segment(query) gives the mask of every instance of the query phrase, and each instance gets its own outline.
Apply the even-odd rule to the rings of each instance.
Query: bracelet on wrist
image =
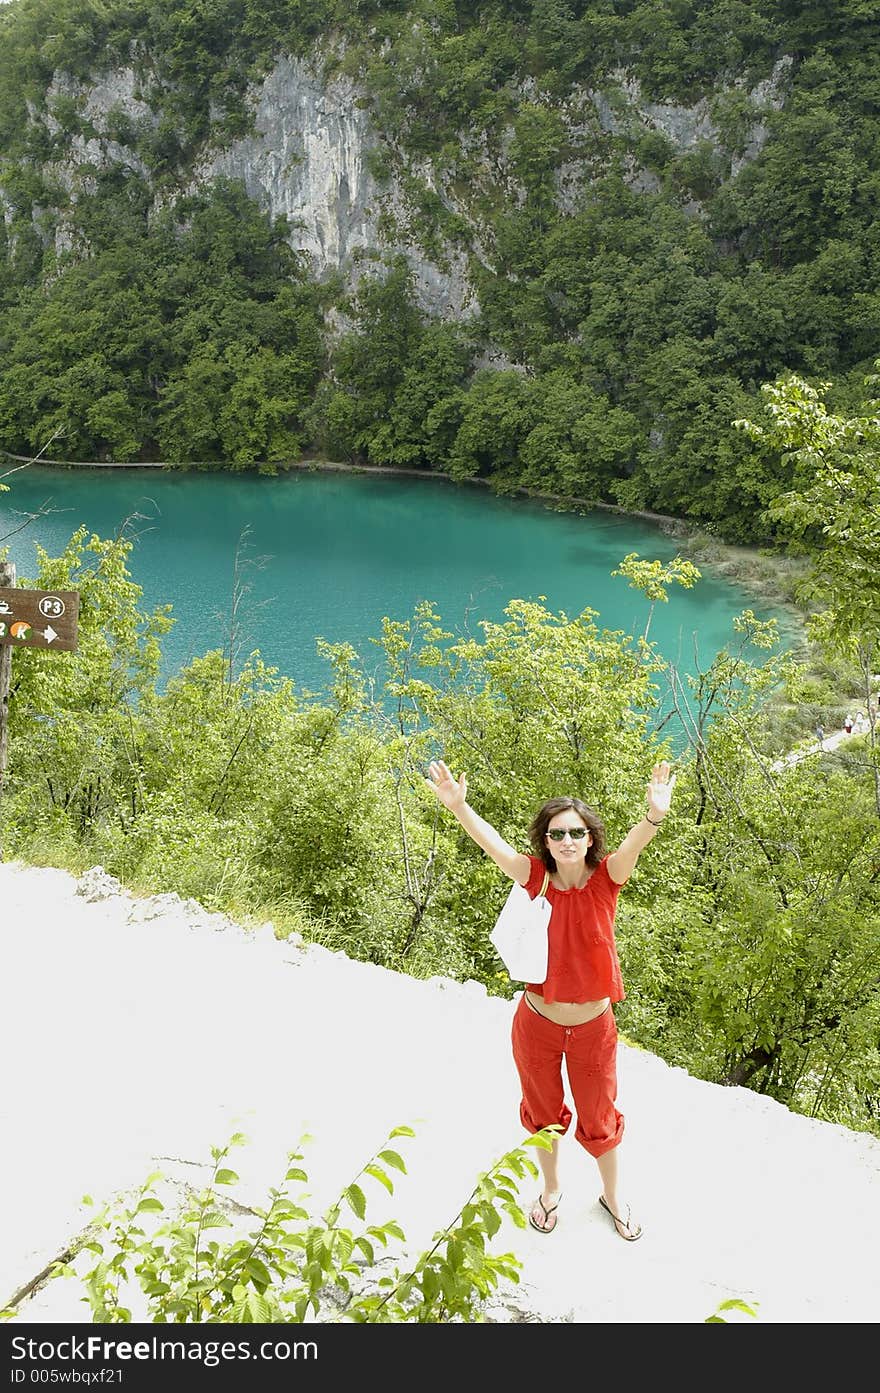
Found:
[[[644,820],[648,822],[652,826],[657,827],[661,826],[664,819],[662,818],[658,821],[652,820],[649,816],[645,815]]]

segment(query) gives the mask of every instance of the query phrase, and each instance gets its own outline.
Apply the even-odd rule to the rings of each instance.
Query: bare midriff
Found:
[[[547,1003],[540,994],[527,990],[525,996],[527,1002],[537,1013],[562,1026],[571,1026],[585,1023],[601,1015],[611,1005],[608,997],[596,1001],[576,1002],[557,1002]]]

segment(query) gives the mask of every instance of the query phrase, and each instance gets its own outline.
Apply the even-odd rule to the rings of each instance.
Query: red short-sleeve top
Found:
[[[596,1001],[608,997],[614,1002],[623,1001],[625,994],[614,936],[614,922],[620,885],[613,881],[608,871],[606,856],[595,869],[584,887],[561,890],[548,883],[546,896],[552,907],[548,928],[548,960],[547,977],[543,983],[528,983],[527,988],[542,996],[547,1003]],[[540,857],[530,856],[531,872],[525,888],[532,899],[540,892],[546,869]]]

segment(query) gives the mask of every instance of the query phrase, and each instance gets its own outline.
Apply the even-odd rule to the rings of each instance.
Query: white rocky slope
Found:
[[[369,1197],[368,1220],[398,1218],[415,1252],[456,1214],[479,1173],[522,1139],[508,1035],[512,1004],[487,997],[479,985],[417,981],[319,949],[279,943],[268,927],[253,934],[176,897],[133,899],[96,868],[78,882],[63,871],[0,863],[0,949],[3,975],[0,1230],[0,1309],[84,1228],[92,1212],[80,1203],[85,1192],[100,1200],[129,1188],[155,1169],[199,1181],[210,1149],[240,1127],[251,1140],[231,1161],[242,1177],[239,1199],[260,1204],[304,1131],[311,1202],[317,1211],[349,1183],[397,1124],[414,1126],[417,1138],[396,1143],[409,1166],[390,1196],[377,1185]],[[700,1082],[648,1053],[621,1046],[619,1104],[628,1117],[623,1156],[626,1193],[645,1228],[638,1244],[622,1242],[599,1207],[596,1166],[568,1137],[563,1144],[563,1196],[557,1230],[547,1237],[506,1220],[495,1246],[514,1251],[523,1264],[522,1281],[491,1313],[492,1318],[601,1323],[702,1323],[730,1296],[757,1307],[756,1323],[876,1323],[880,1307],[880,1140],[807,1119],[753,1093]],[[19,1323],[88,1320],[76,1281],[44,1283],[19,1304]],[[535,1197],[532,1182],[521,1190],[524,1207]]]

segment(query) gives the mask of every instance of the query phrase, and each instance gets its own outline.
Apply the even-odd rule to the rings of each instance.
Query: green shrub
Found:
[[[543,1130],[500,1158],[479,1179],[462,1208],[412,1265],[387,1270],[378,1262],[393,1243],[404,1244],[405,1234],[395,1219],[366,1223],[366,1184],[377,1184],[393,1195],[392,1171],[406,1172],[405,1160],[389,1143],[415,1134],[409,1126],[399,1126],[324,1214],[314,1217],[289,1186],[307,1181],[302,1150],[291,1151],[282,1185],[270,1190],[266,1205],[254,1208],[227,1200],[240,1178],[227,1164],[231,1150],[247,1140],[237,1132],[224,1147],[212,1147],[213,1170],[208,1184],[169,1213],[159,1193],[161,1172],[149,1174],[132,1200],[107,1207],[97,1216],[77,1256],[56,1265],[53,1275],[81,1280],[95,1323],[131,1322],[134,1313],[127,1302],[139,1286],[149,1321],[174,1323],[348,1321],[363,1323],[481,1321],[481,1305],[502,1280],[518,1282],[521,1265],[512,1253],[493,1254],[489,1249],[506,1213],[520,1229],[526,1225],[517,1197],[517,1180],[539,1173],[525,1147],[551,1148],[553,1127]],[[78,1255],[90,1253],[98,1259],[84,1274],[78,1270]]]

